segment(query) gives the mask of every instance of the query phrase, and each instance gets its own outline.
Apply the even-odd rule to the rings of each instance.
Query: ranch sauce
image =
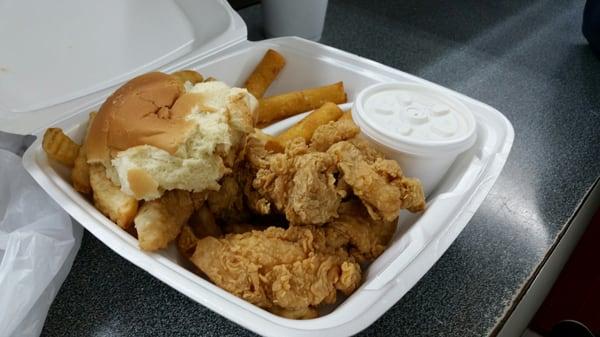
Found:
[[[385,133],[400,138],[407,138],[418,141],[426,141],[444,142],[454,140],[465,136],[471,129],[464,112],[459,111],[439,100],[434,96],[424,93],[399,89],[389,89],[377,92],[366,98],[364,103],[365,117],[371,120],[373,126]]]

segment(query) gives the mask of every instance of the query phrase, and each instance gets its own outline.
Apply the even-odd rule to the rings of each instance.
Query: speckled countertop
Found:
[[[369,328],[363,331],[363,335],[434,336],[478,336],[490,334],[520,294],[521,288],[542,261],[600,174],[600,60],[591,53],[580,32],[583,1],[558,0],[456,1],[387,0],[383,1],[331,0],[324,34],[321,42],[383,63],[448,87],[494,106],[512,121],[516,135],[513,149],[502,174],[474,217],[446,253],[410,292]],[[252,334],[182,295],[118,256],[87,232],[80,251],[69,275],[50,310],[42,336],[129,336],[198,335],[219,336]],[[260,39],[260,7],[254,6],[240,12],[247,23],[250,39]]]

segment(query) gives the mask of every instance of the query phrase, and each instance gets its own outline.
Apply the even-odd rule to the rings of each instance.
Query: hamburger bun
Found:
[[[182,83],[177,77],[158,72],[154,72],[139,76],[126,83],[104,102],[91,125],[87,138],[88,163],[99,163],[105,167],[107,176],[126,194],[141,200],[151,200],[161,197],[165,191],[177,189],[195,192],[219,189],[219,181],[233,166],[243,146],[246,134],[253,131],[254,111],[257,105],[256,99],[245,89],[233,88],[221,82]]]
[[[125,150],[138,145],[150,145],[166,151],[173,154],[195,125],[185,119],[190,110],[182,108],[178,109],[172,109],[177,99],[185,93],[185,89],[178,79],[170,75],[158,72],[152,72],[134,78],[117,90],[104,102],[92,124],[86,140],[87,147],[88,163],[102,163],[106,165],[110,161],[112,153]]]

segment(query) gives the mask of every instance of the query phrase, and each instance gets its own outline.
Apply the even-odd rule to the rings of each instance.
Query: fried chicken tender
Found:
[[[338,290],[349,296],[359,285],[361,280],[361,270],[358,262],[372,261],[382,253],[389,243],[396,229],[396,221],[377,221],[372,219],[364,205],[357,199],[340,204],[340,217],[322,226],[292,226],[287,229],[272,227],[262,230],[253,230],[239,234],[229,234],[220,238],[208,237],[198,240],[194,235],[186,234],[185,228],[180,237],[180,245],[189,257],[191,242],[196,245],[191,261],[216,284],[233,294],[280,315],[291,318],[309,318],[316,317],[316,307],[321,304],[335,303]],[[257,228],[247,225],[241,225],[242,230]]]
[[[366,141],[356,138],[359,130],[351,119],[342,119],[320,126],[314,133],[308,146],[300,137],[288,142],[284,153],[269,152],[265,147],[268,139],[259,133],[250,136],[246,154],[249,176],[254,176],[251,186],[246,185],[244,191],[247,197],[252,197],[251,208],[261,214],[267,214],[273,210],[284,213],[292,225],[311,225],[322,224],[335,219],[341,200],[352,193],[362,200],[374,220],[390,221],[396,219],[402,207],[414,212],[424,210],[425,202],[421,185],[418,180],[404,177],[400,168],[395,161],[384,159],[383,155],[371,147]],[[338,172],[341,176],[336,179]]]
[[[320,152],[310,152],[302,138],[297,138],[288,143],[283,154],[276,153],[268,156],[262,168],[258,169],[252,185],[256,190],[274,205],[277,210],[285,214],[289,222],[293,225],[309,225],[322,224],[337,217],[337,209],[341,201],[341,197],[336,188],[334,173],[337,169],[334,157],[326,153]]]
[[[348,139],[351,144],[355,146],[360,152],[365,160],[369,163],[373,163],[378,159],[385,159],[385,155],[374,148],[372,146],[368,141],[362,138],[354,137],[356,138]]]
[[[139,245],[142,250],[153,251],[164,248],[179,235],[180,231],[191,215],[193,211],[193,204],[189,191],[177,190],[172,190],[164,193],[160,198],[150,201],[145,202],[141,207],[134,221],[138,236]]]
[[[396,230],[397,224],[396,220],[392,221],[373,220],[366,209],[359,200],[353,199],[340,205],[338,218],[325,225],[325,235],[327,242],[327,246],[346,249],[350,255],[360,262],[372,261],[382,254],[387,247]]]
[[[260,130],[256,129],[254,133],[250,134],[247,139],[245,149],[244,164],[235,172],[239,184],[242,189],[247,206],[256,214],[265,215],[271,213],[271,204],[269,200],[263,196],[252,186],[254,178],[258,169],[268,166],[268,158],[271,153],[266,149],[266,145],[270,138]]]
[[[338,168],[343,174],[342,178],[348,185],[352,186],[353,193],[360,198],[371,216],[375,220],[391,221],[397,218],[401,209],[406,208],[414,212],[423,210],[425,206],[425,200],[421,185],[418,180],[404,177],[400,168],[395,161],[383,159],[371,151],[364,155],[360,148],[348,141],[342,141],[332,145],[327,152],[336,158]]]
[[[350,119],[341,119],[334,122],[330,122],[317,128],[313,134],[310,143],[310,148],[317,151],[324,152],[328,150],[330,146],[340,141],[350,139],[356,136],[360,131],[357,125]]]
[[[338,289],[348,295],[359,286],[361,278],[360,265],[342,249],[327,246],[324,228],[310,226],[297,226],[286,229],[271,227],[263,231],[253,231],[241,234],[229,234],[221,238],[207,237],[198,241],[191,261],[215,283],[222,288],[250,302],[288,317],[303,318],[315,317],[314,308],[321,304],[335,302]]]
[[[337,209],[341,201],[341,197],[336,189],[334,176],[335,164],[332,157],[324,153],[309,153],[299,157],[298,156],[294,164],[296,171],[292,180],[292,186],[289,192],[288,198],[288,202],[285,212],[287,219],[293,224],[321,224],[337,216]]]
[[[391,160],[377,160],[373,165],[374,170],[380,175],[386,177],[395,186],[401,191],[402,197],[402,208],[409,210],[411,212],[419,212],[425,210],[425,199],[423,189],[420,180],[415,178],[410,178],[405,176],[399,177],[397,172],[402,172],[396,162]]]

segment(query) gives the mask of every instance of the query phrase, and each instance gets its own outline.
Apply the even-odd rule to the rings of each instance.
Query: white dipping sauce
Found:
[[[467,120],[463,113],[444,103],[421,93],[414,92],[398,89],[391,89],[378,92],[367,98],[364,103],[364,110],[369,119],[380,128],[397,136],[426,141],[447,141],[464,137],[470,130]]]

